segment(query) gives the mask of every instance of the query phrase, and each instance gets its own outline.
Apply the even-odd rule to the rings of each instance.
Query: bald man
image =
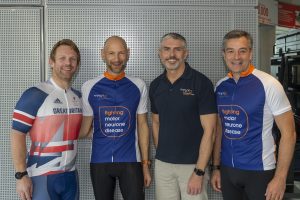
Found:
[[[106,65],[106,71],[100,76],[88,81],[82,86],[83,100],[83,120],[80,133],[80,137],[86,137],[89,133],[93,122],[93,131],[92,152],[90,164],[91,177],[96,200],[113,200],[116,181],[118,179],[122,195],[125,200],[141,200],[145,199],[144,188],[150,186],[151,178],[149,168],[150,161],[148,157],[149,141],[149,130],[147,122],[147,89],[144,80],[127,75],[124,71],[129,57],[129,50],[124,39],[118,36],[111,36],[105,41],[103,49],[101,51],[101,57]]]

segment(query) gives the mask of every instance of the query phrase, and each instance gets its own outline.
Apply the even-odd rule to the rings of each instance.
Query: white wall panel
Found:
[[[10,136],[12,113],[16,102],[24,90],[40,81],[41,75],[41,26],[40,22],[41,16],[41,8],[18,8],[14,9],[4,8],[0,8],[0,70],[0,122],[1,120],[0,134],[0,199],[10,200],[11,199],[18,199],[15,190],[14,168],[13,168],[10,150]]]

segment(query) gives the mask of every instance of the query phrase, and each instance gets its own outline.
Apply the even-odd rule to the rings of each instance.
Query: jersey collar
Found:
[[[124,71],[118,75],[114,75],[110,74],[107,70],[105,73],[104,71],[104,75],[107,79],[112,80],[116,80],[114,81],[119,80],[120,80],[125,77],[125,72]]]
[[[52,76],[49,80],[49,82],[53,85],[54,85],[55,88],[65,91],[67,91],[71,88],[69,87],[68,89],[64,89],[59,86],[53,79]]]
[[[251,63],[249,67],[247,70],[240,73],[240,77],[245,77],[251,74],[255,68]],[[230,78],[233,78],[233,76],[232,72],[230,72],[226,75]]]

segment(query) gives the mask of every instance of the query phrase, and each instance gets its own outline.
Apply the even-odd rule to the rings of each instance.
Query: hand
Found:
[[[151,183],[151,177],[149,167],[147,164],[143,164],[143,170],[144,184],[145,187],[149,187]]]
[[[187,189],[187,193],[191,195],[196,195],[200,193],[201,193],[202,189],[203,180],[203,176],[198,176],[193,172],[188,182]]]
[[[284,195],[286,184],[286,180],[283,178],[278,177],[274,176],[274,177],[269,183],[267,187],[266,194],[265,192],[266,200],[282,200]]]
[[[22,200],[31,200],[32,198],[33,187],[31,179],[27,176],[26,176],[22,177],[22,179],[18,180],[17,179],[16,186],[16,190]]]
[[[221,192],[221,179],[220,170],[214,170],[212,171],[211,180],[211,184],[214,190],[218,192]]]

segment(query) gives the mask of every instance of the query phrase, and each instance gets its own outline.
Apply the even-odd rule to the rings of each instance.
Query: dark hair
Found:
[[[183,41],[184,43],[185,49],[187,46],[187,42],[185,38],[181,35],[178,33],[170,32],[172,33],[168,33],[163,36],[162,37],[160,41],[161,44],[165,39],[166,39],[170,38]]]
[[[55,61],[55,57],[56,51],[58,47],[64,45],[68,46],[75,51],[77,55],[77,60],[78,58],[77,63],[81,62],[80,61],[80,54],[79,50],[77,46],[72,40],[68,39],[63,39],[59,41],[53,46],[53,47],[50,54],[50,59],[54,61]]]
[[[253,39],[251,35],[247,32],[242,30],[233,30],[229,32],[223,37],[222,48],[223,52],[225,50],[227,42],[230,39],[235,39],[239,38],[244,37],[248,40],[249,45],[249,49],[250,47],[252,50],[253,44]]]

